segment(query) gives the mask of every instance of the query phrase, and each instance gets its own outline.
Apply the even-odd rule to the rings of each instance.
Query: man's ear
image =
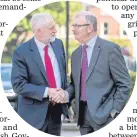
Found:
[[[90,33],[94,31],[93,25],[91,24],[90,24],[87,29],[88,32]]]
[[[41,33],[41,29],[37,29],[37,32],[40,33]]]
[[[41,29],[39,28],[40,29],[36,29],[36,32],[39,36],[41,33]]]

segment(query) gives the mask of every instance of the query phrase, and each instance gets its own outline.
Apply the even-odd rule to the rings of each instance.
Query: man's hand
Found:
[[[49,99],[53,104],[58,103],[66,103],[66,94],[64,90],[60,88],[59,89],[57,88],[49,88],[48,93]]]
[[[66,103],[66,95],[64,90],[60,88],[60,89],[57,90],[57,93],[54,99],[55,102],[58,103]]]
[[[56,88],[48,88],[48,93],[47,93],[49,97],[49,101],[53,104],[57,104],[53,101],[54,96],[57,96],[55,95],[57,90]]]

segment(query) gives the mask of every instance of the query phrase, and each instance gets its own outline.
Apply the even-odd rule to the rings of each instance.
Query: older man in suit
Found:
[[[80,125],[80,131],[82,135],[93,132],[99,129],[104,126],[115,118],[122,110],[125,104],[128,99],[131,85],[130,79],[123,56],[121,52],[120,47],[116,44],[100,38],[97,34],[97,18],[88,11],[84,11],[77,14],[75,18],[72,30],[74,34],[76,40],[77,40],[82,44],[73,52],[71,60],[71,72],[72,70],[71,79],[71,83],[67,90],[71,99],[75,95],[76,109],[76,113],[78,120],[78,125]]]
[[[14,51],[13,58],[13,64],[11,80],[13,86],[13,90],[18,94],[18,114],[27,122],[34,127],[46,133],[54,135],[60,135],[61,127],[61,117],[62,111],[65,116],[68,116],[66,102],[66,98],[68,93],[58,89],[63,88],[64,90],[67,86],[66,65],[65,60],[65,56],[63,44],[61,40],[55,38],[56,31],[56,27],[53,19],[50,14],[44,13],[39,13],[32,16],[31,24],[34,35],[34,37],[28,41],[22,44]]]

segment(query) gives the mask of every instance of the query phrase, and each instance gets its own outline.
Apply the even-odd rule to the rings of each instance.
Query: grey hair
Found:
[[[33,15],[31,19],[31,27],[33,32],[37,29],[41,27],[42,25],[46,25],[47,21],[52,20],[53,20],[52,16],[48,13],[37,13]]]
[[[88,24],[92,24],[95,32],[97,31],[97,18],[89,11],[83,11],[79,12],[76,16],[76,18],[80,16],[84,16],[86,21],[87,21]]]

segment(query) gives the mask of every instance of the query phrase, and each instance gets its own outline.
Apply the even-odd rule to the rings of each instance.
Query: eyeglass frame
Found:
[[[92,24],[73,24],[71,25],[75,28],[79,28],[78,29],[81,27],[90,25]]]

